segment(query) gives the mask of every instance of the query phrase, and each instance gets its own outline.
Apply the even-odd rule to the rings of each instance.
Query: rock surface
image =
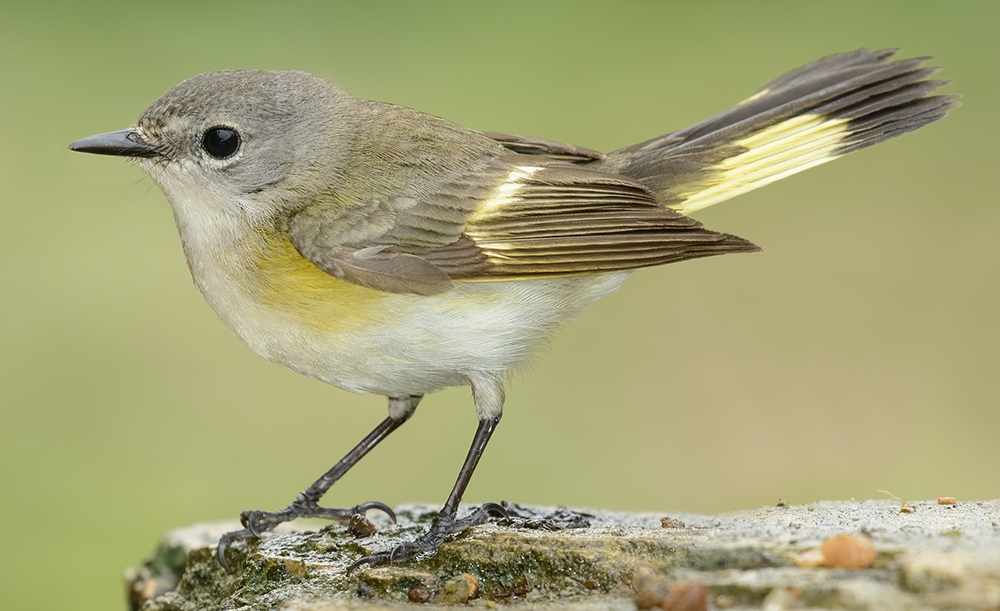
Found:
[[[127,571],[126,578],[133,607],[149,611],[280,610],[297,611],[368,610],[409,607],[442,608],[445,601],[473,606],[548,609],[633,609],[661,605],[670,592],[697,593],[707,585],[709,609],[966,609],[1000,611],[1000,500],[939,504],[935,501],[901,504],[893,501],[821,502],[803,506],[769,507],[714,516],[679,514],[635,514],[512,506],[514,518],[481,526],[408,565],[368,568],[347,576],[345,568],[362,555],[390,548],[423,532],[437,508],[409,504],[398,509],[399,524],[375,521],[378,533],[356,540],[343,525],[331,525],[314,532],[279,532],[261,540],[234,544],[227,557],[237,572],[229,576],[215,561],[214,543],[223,532],[237,528],[235,523],[201,524],[168,532],[142,567]],[[831,537],[853,533],[869,539],[875,551],[871,567],[855,570],[823,567],[823,541]]]

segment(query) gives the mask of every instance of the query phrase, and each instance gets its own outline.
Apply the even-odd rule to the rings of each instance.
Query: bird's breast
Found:
[[[243,290],[258,309],[271,313],[279,313],[302,326],[320,334],[359,329],[378,321],[388,314],[384,307],[389,294],[345,281],[326,273],[300,254],[294,247],[287,233],[260,231],[246,238],[240,248],[244,252],[233,263],[232,274],[239,276]]]
[[[262,356],[304,374],[349,390],[395,396],[431,392],[442,387],[467,384],[469,377],[482,374],[500,375],[528,357],[532,345],[544,338],[553,326],[571,317],[584,306],[621,285],[627,272],[578,277],[506,282],[459,282],[446,293],[430,296],[384,292],[350,283],[325,273],[299,254],[285,233],[278,231],[255,231],[201,263],[189,260],[198,286],[217,313],[244,342]]]

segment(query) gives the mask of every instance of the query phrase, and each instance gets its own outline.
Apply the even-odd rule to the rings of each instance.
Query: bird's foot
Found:
[[[396,517],[392,509],[381,502],[366,502],[347,509],[321,507],[313,502],[298,499],[289,506],[277,512],[267,512],[256,510],[249,510],[241,513],[241,523],[245,528],[227,533],[221,537],[217,547],[217,557],[220,564],[226,571],[232,573],[232,570],[226,559],[226,551],[233,542],[249,537],[259,537],[264,533],[272,530],[280,524],[300,518],[318,518],[334,520],[348,520],[355,515],[364,515],[368,510],[375,509],[383,512],[395,523]]]
[[[389,551],[381,552],[360,558],[347,569],[348,574],[365,565],[375,566],[385,564],[407,562],[422,553],[435,550],[453,535],[459,534],[473,527],[484,523],[493,515],[503,518],[508,516],[507,511],[500,505],[496,503],[488,503],[481,506],[465,517],[460,519],[441,513],[434,520],[427,533],[411,542],[403,543]]]
[[[560,506],[553,512],[545,514],[529,507],[523,507],[515,503],[505,501],[501,503],[508,513],[507,517],[499,522],[500,526],[518,529],[530,529],[552,531],[556,531],[568,529],[589,528],[594,515],[570,509]]]

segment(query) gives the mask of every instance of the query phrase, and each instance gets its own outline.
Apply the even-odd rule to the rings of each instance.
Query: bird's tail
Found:
[[[891,61],[894,50],[862,50],[830,56],[788,72],[730,110],[692,127],[612,152],[603,163],[610,170],[638,179],[650,188],[665,205],[686,214],[720,202],[846,154],[936,121],[958,104],[957,96],[929,94],[948,81],[928,79],[940,69],[921,67],[928,57]]]

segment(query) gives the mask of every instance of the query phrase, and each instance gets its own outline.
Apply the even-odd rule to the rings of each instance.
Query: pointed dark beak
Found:
[[[152,157],[158,154],[156,149],[141,139],[134,127],[126,129],[92,136],[75,141],[69,146],[70,150],[88,153],[129,157]]]

